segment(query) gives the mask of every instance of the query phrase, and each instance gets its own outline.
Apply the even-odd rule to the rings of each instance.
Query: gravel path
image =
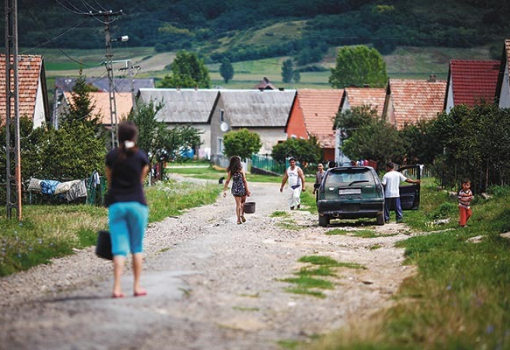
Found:
[[[395,242],[410,237],[404,225],[389,224],[375,229],[385,234],[371,239],[340,235],[325,235],[326,228],[317,227],[317,217],[306,211],[288,211],[284,194],[278,193],[279,185],[251,183],[256,212],[247,216],[247,224],[236,225],[233,197],[221,198],[214,204],[190,210],[181,216],[150,225],[146,240],[146,259],[142,281],[149,293],[147,297],[110,300],[112,277],[112,263],[96,258],[92,248],[76,252],[73,256],[55,260],[50,264],[0,279],[0,348],[5,349],[228,349],[280,349],[277,342],[284,340],[306,340],[311,336],[339,328],[353,318],[362,319],[391,303],[391,297],[403,280],[415,271],[412,267],[403,266],[403,250],[394,247]],[[300,257],[314,254],[332,257],[341,262],[359,263],[367,269],[338,268],[334,289],[325,291],[327,297],[323,299],[286,292],[285,288],[292,286],[280,280],[291,276],[305,264],[296,262]],[[123,279],[125,293],[132,293],[132,276],[128,268]],[[287,211],[290,217],[270,218],[277,209]],[[290,220],[299,225],[301,229],[286,228],[284,223]]]

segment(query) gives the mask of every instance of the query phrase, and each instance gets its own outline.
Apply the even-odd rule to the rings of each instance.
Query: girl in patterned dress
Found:
[[[247,183],[245,174],[241,164],[241,160],[239,156],[231,157],[229,165],[227,169],[228,173],[227,178],[224,184],[224,197],[226,197],[226,192],[230,181],[232,178],[232,184],[231,191],[236,203],[237,224],[241,224],[247,221],[244,216],[244,204],[246,200],[246,197],[251,195],[251,194],[248,188],[248,183]]]

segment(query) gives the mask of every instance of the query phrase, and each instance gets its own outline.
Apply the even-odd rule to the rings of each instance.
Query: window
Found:
[[[224,111],[222,108],[220,111],[220,122],[224,122]]]
[[[224,149],[224,145],[223,140],[222,138],[218,138],[218,154],[223,154]]]

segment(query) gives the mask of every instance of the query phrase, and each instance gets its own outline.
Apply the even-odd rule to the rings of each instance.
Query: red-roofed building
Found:
[[[344,91],[340,107],[340,112],[343,113],[355,107],[369,106],[372,109],[377,110],[377,116],[382,117],[386,95],[386,88],[367,88],[349,87],[344,89]],[[340,149],[342,142],[341,137],[342,133],[337,129],[335,133],[336,134],[335,160],[339,165],[350,163],[350,160],[342,154]]]
[[[110,97],[108,92],[89,92],[89,96],[91,103],[94,107],[92,112],[92,116],[99,116],[99,123],[108,128],[112,127],[111,126]],[[120,93],[115,93],[115,102],[116,107],[117,123],[126,119],[131,110],[133,105],[132,98],[132,94],[129,92],[122,92]],[[62,116],[73,102],[72,93],[70,92],[64,92],[62,101],[57,110],[57,117],[60,122]]]
[[[343,93],[343,89],[302,89],[297,91],[285,129],[288,138],[297,138],[308,139],[313,135],[317,138],[324,152],[324,160],[333,160],[335,156],[335,136],[333,126],[335,117],[339,110]]]
[[[437,117],[437,115],[443,111],[444,103],[446,92],[446,81],[442,80],[436,80],[434,76],[429,80],[399,79],[390,79],[386,91],[386,97],[383,115],[387,122],[394,126],[398,129],[402,129],[407,124],[414,124],[423,120],[429,120]]]
[[[447,84],[447,91],[444,106],[445,111],[448,112],[456,105],[465,105],[471,107],[484,101],[488,103],[493,103],[496,96],[496,90],[501,62],[493,60],[486,61],[478,60],[451,60],[450,63]]]
[[[27,117],[33,121],[34,128],[39,127],[49,121],[50,117],[50,111],[47,94],[46,81],[43,57],[38,55],[18,55],[18,91],[19,117]],[[5,89],[6,83],[5,75],[6,69],[6,55],[0,55],[0,85],[2,88],[0,91],[0,124],[4,126],[6,113],[6,93]],[[14,85],[10,88],[14,91]],[[12,114],[13,119],[15,114]],[[14,82],[12,77],[11,81]]]
[[[502,58],[500,66],[500,72],[497,87],[496,95],[499,100],[499,108],[510,108],[510,82],[509,78],[510,66],[510,39],[506,39],[504,45]]]

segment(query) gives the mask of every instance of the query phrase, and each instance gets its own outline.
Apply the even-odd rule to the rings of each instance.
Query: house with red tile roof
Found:
[[[382,117],[386,95],[386,88],[372,88],[346,87],[344,90],[340,106],[340,112],[343,113],[355,107],[369,106],[372,109],[376,109],[378,117]],[[341,134],[340,130],[335,130],[335,162],[340,165],[343,164],[350,163],[350,159],[343,155],[340,148],[342,143]]]
[[[27,117],[33,121],[34,128],[39,127],[49,122],[50,118],[50,108],[49,106],[43,57],[39,55],[18,55],[18,91],[19,117]],[[6,55],[0,55],[0,86],[3,86],[0,90],[0,122],[2,126],[5,122],[6,108],[6,93],[5,89],[6,83],[5,75],[6,69]]]
[[[500,67],[500,72],[498,81],[497,85],[496,96],[499,102],[499,108],[510,108],[510,82],[509,78],[510,66],[510,39],[506,39],[504,43],[503,53],[501,62]]]
[[[335,160],[335,133],[333,127],[335,117],[339,110],[344,91],[341,89],[300,89],[296,93],[285,129],[288,138],[297,138],[308,139],[312,135],[316,137],[324,152],[324,160]]]
[[[494,60],[450,60],[446,96],[444,103],[444,108],[447,113],[455,106],[460,105],[465,105],[471,107],[482,102],[493,103],[496,96],[496,91],[501,62]]]
[[[435,76],[431,76],[429,80],[403,79],[390,79],[386,89],[386,98],[383,113],[383,117],[389,124],[393,125],[398,129],[402,129],[407,124],[414,124],[423,120],[429,120],[437,117],[443,110],[446,93],[446,80],[436,80]]]
[[[107,128],[110,128],[112,124],[110,109],[110,97],[108,92],[89,92],[89,96],[91,103],[94,107],[91,114],[99,117],[99,124],[101,124]],[[117,123],[126,119],[133,106],[132,95],[130,92],[123,92],[121,93],[115,93],[115,102],[116,107]],[[56,113],[57,118],[53,125],[58,128],[58,124],[62,117],[73,102],[72,92],[64,92]]]

